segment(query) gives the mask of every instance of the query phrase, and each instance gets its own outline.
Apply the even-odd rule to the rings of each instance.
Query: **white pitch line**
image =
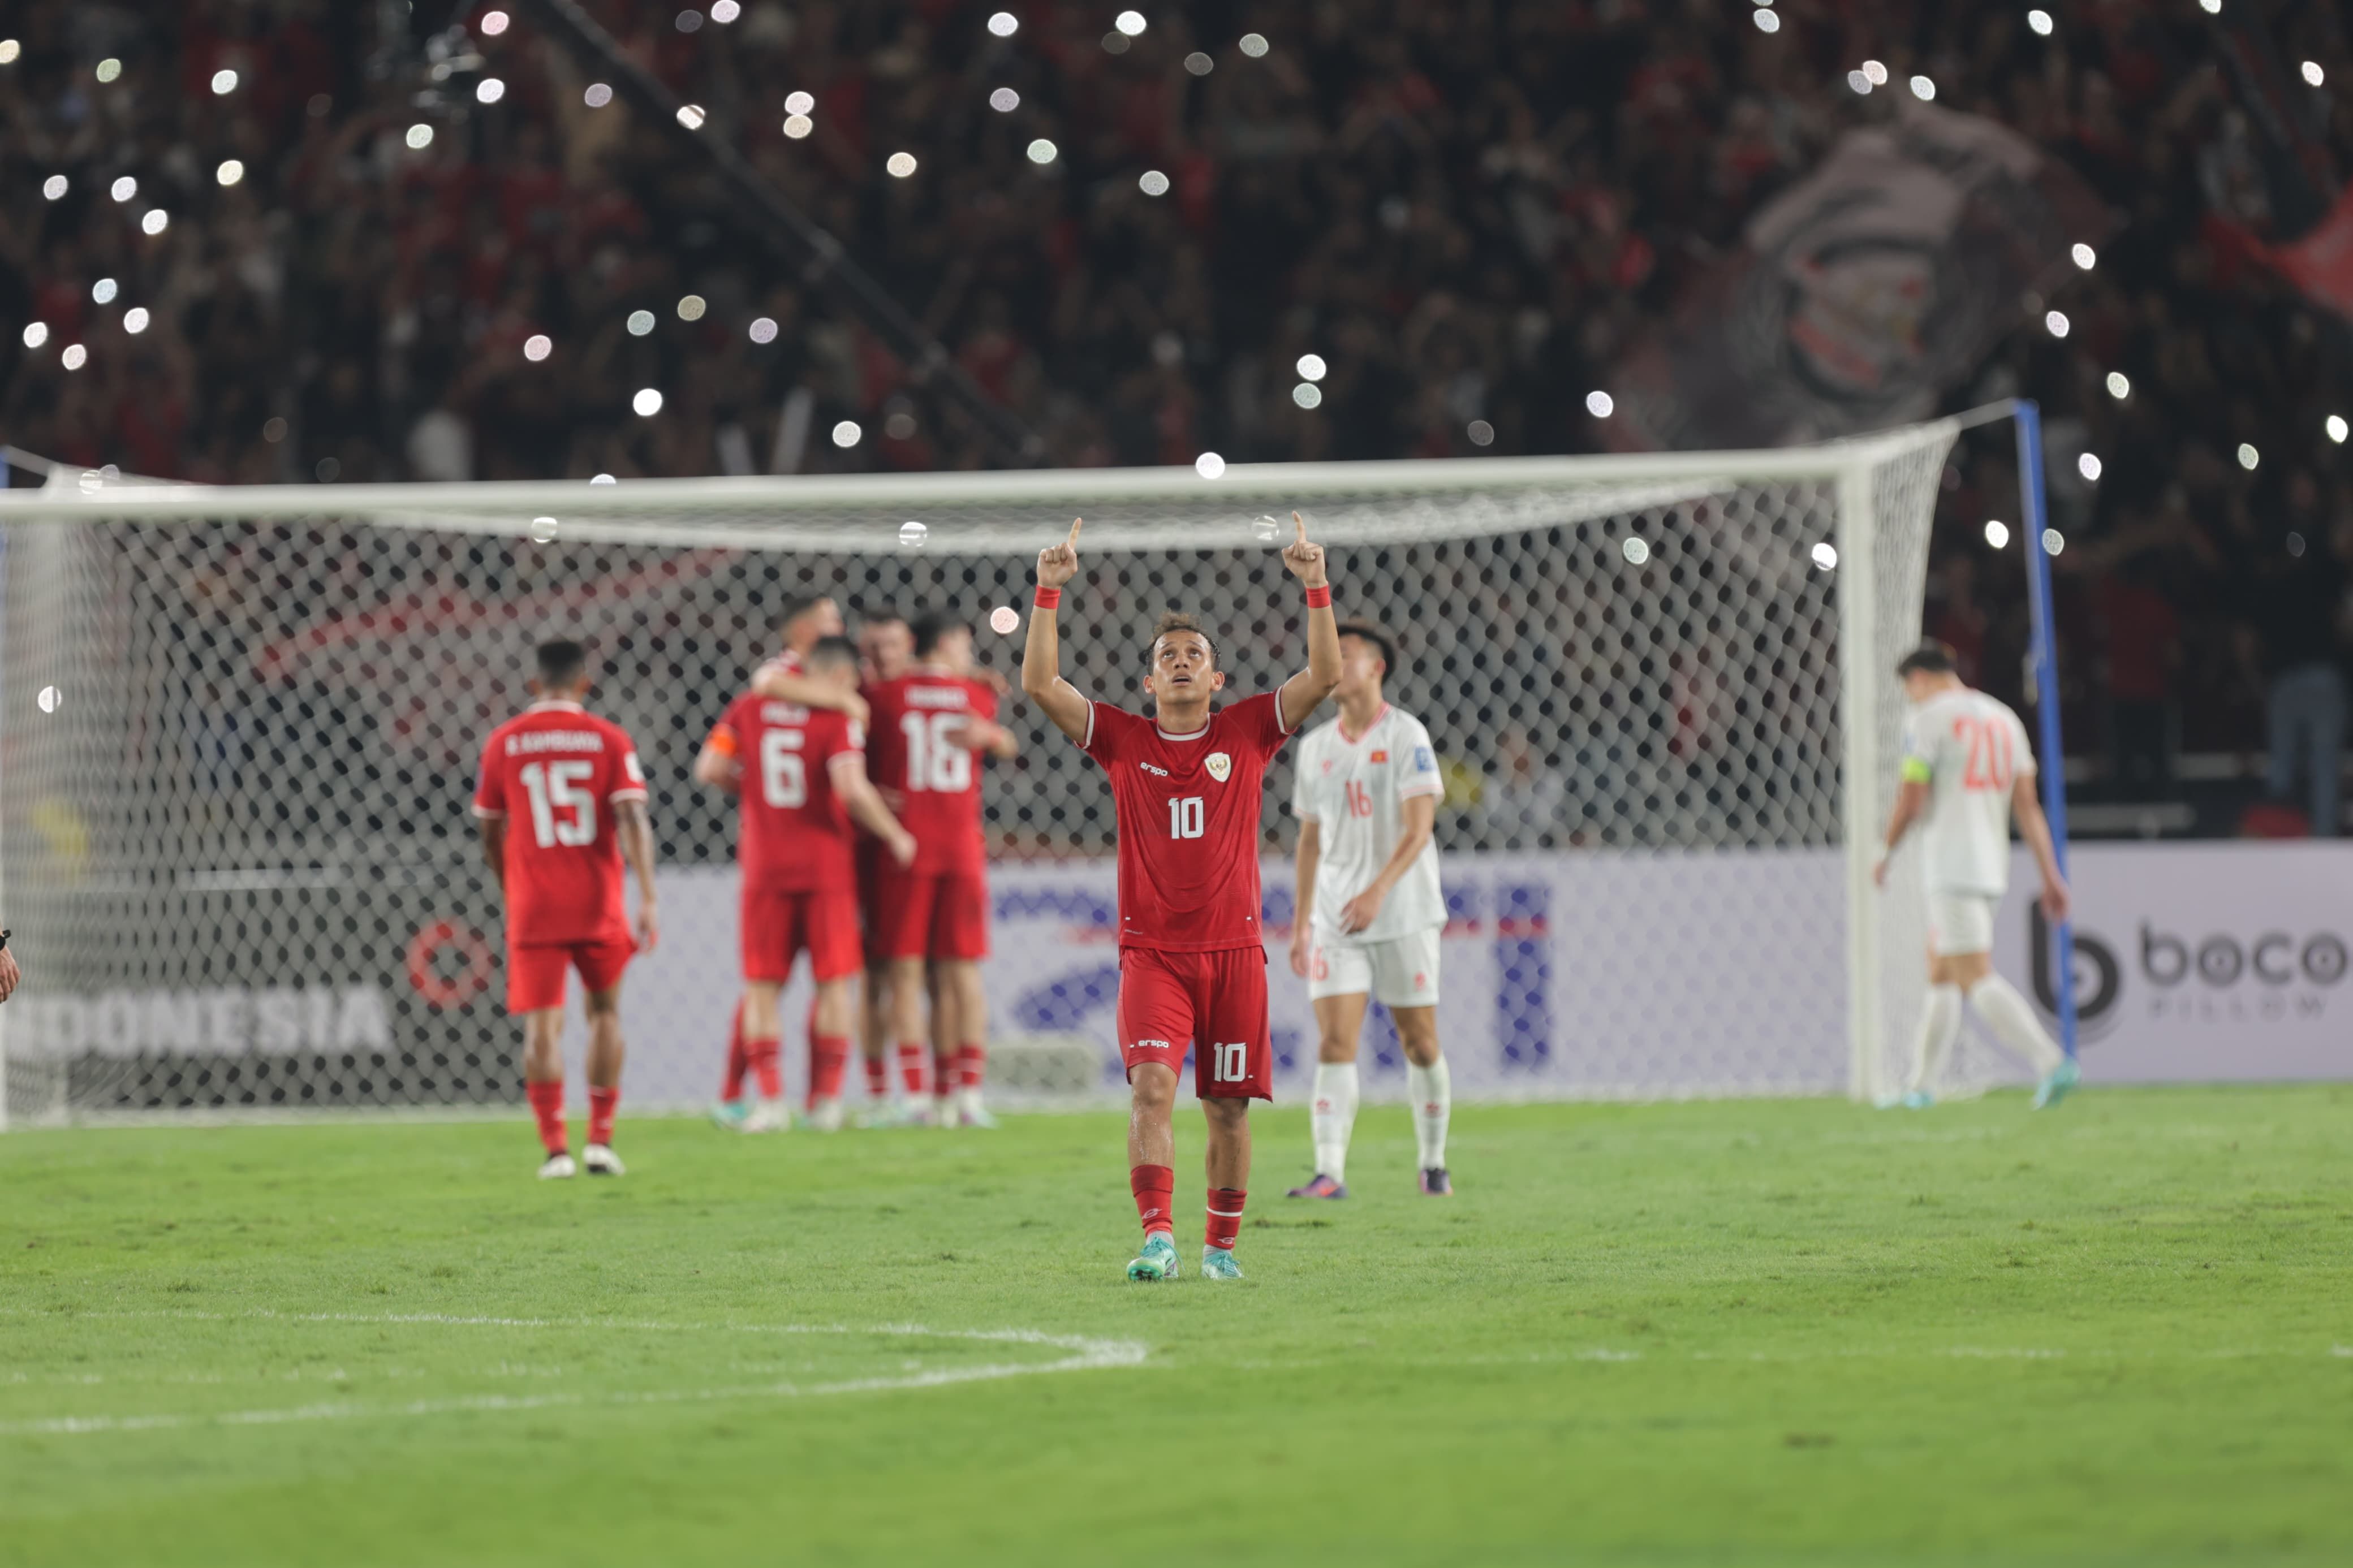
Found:
[[[530,1411],[555,1407],[613,1406],[810,1397],[931,1388],[1023,1376],[1137,1366],[1148,1350],[1141,1342],[1102,1339],[1023,1329],[956,1330],[906,1323],[858,1326],[839,1324],[684,1324],[592,1320],[544,1320],[421,1314],[286,1314],[264,1310],[246,1314],[142,1311],[76,1314],[84,1317],[393,1324],[540,1329],[596,1329],[671,1333],[703,1332],[891,1336],[1041,1346],[1072,1352],[1050,1362],[998,1363],[807,1384],[792,1384],[627,1392],[605,1394],[472,1395],[384,1405],[345,1402],[210,1414],[67,1416],[0,1423],[0,1436],[70,1436],[196,1427],[274,1425],[298,1422],[412,1418],[459,1413]],[[39,1315],[19,1309],[0,1309],[10,1316]]]

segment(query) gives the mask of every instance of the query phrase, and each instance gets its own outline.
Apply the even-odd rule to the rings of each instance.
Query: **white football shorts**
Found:
[[[2000,901],[1998,896],[1957,892],[1933,892],[1928,895],[1928,923],[1932,952],[1939,957],[1991,952],[1995,913]]]
[[[1359,944],[1318,930],[1311,950],[1309,963],[1309,994],[1312,999],[1368,993],[1379,1003],[1389,1007],[1434,1005],[1439,999],[1440,928],[1433,927],[1386,942]]]

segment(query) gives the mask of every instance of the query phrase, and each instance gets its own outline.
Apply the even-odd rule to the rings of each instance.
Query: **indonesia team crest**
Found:
[[[1208,754],[1206,760],[1207,770],[1213,779],[1219,783],[1227,782],[1231,771],[1231,759],[1227,752],[1216,752]]]

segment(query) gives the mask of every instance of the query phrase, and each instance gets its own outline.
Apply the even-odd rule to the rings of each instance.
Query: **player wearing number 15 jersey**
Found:
[[[620,727],[582,708],[590,682],[586,652],[576,641],[552,641],[538,647],[533,705],[492,732],[483,749],[473,806],[486,858],[501,885],[505,902],[510,1011],[525,1020],[525,1092],[537,1120],[545,1153],[542,1177],[570,1177],[576,1170],[567,1150],[560,1038],[567,970],[579,969],[586,994],[589,1131],[582,1161],[591,1174],[619,1175],[624,1168],[610,1148],[625,1051],[617,1009],[621,976],[633,953],[653,950],[658,933],[648,792],[634,746]],[[623,858],[638,880],[639,910],[634,935],[624,906]]]
[[[2035,758],[2023,725],[2005,704],[1962,683],[1948,647],[1929,641],[1896,667],[1913,708],[1905,733],[1900,789],[1884,841],[1889,858],[1913,826],[1920,824],[1932,951],[1929,993],[1924,1005],[1913,1076],[1902,1102],[1918,1109],[1933,1103],[1938,1075],[1961,1027],[1964,997],[2000,1039],[2031,1062],[2042,1078],[2033,1102],[2038,1109],[2057,1103],[2077,1082],[2077,1068],[2040,1025],[2025,997],[1990,967],[1994,914],[2007,886],[2012,816],[2041,871],[2042,910],[2054,921],[2065,920],[2070,899],[2037,795]],[[1883,856],[1873,875],[1883,887],[1889,860]]]
[[[1128,1269],[1130,1279],[1165,1280],[1178,1269],[1173,1240],[1173,1104],[1187,1045],[1195,1057],[1195,1087],[1207,1118],[1208,1214],[1202,1267],[1210,1279],[1240,1278],[1232,1255],[1248,1188],[1250,1098],[1271,1098],[1271,1059],[1258,860],[1265,765],[1338,683],[1340,656],[1324,553],[1293,514],[1298,535],[1282,560],[1306,587],[1309,666],[1280,689],[1213,711],[1212,701],[1226,682],[1210,637],[1190,616],[1164,616],[1154,634],[1144,687],[1156,706],[1150,720],[1088,699],[1060,678],[1056,606],[1077,569],[1077,521],[1065,542],[1042,550],[1023,667],[1024,692],[1105,771],[1116,809],[1121,956],[1117,1028],[1133,1100],[1129,1136],[1131,1185],[1146,1238]]]
[[[776,700],[751,690],[734,700],[712,730],[693,766],[697,781],[739,796],[740,944],[745,986],[743,1022],[745,1052],[763,1102],[746,1117],[746,1131],[780,1131],[786,1122],[778,1060],[781,1037],[780,995],[800,953],[807,951],[817,991],[811,1037],[812,1093],[819,1100],[838,1098],[848,1056],[855,981],[861,965],[852,821],[876,835],[902,866],[913,858],[915,842],[888,809],[866,775],[863,726],[842,711]],[[858,650],[846,637],[828,637],[815,643],[805,658],[805,678],[832,693],[849,692],[858,679]]]
[[[954,1042],[936,1087],[947,1120],[966,1126],[993,1126],[980,1100],[986,1058],[986,1000],[978,962],[988,954],[988,907],[978,753],[1009,759],[1017,751],[1013,734],[996,722],[997,695],[972,675],[971,628],[944,613],[921,616],[913,627],[914,662],[906,672],[871,689],[874,729],[869,743],[872,777],[916,841],[916,855],[906,868],[881,867],[866,906],[869,955],[889,964],[889,1016],[902,1061],[921,1054],[928,962],[939,978],[940,1037]]]

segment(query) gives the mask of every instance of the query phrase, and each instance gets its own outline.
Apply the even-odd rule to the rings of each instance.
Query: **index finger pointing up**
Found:
[[[1304,544],[1307,541],[1303,519],[1298,511],[1294,510],[1293,515],[1297,532],[1297,542]]]
[[[1074,518],[1066,543],[1068,547],[1074,549],[1082,523],[1082,518]]]

